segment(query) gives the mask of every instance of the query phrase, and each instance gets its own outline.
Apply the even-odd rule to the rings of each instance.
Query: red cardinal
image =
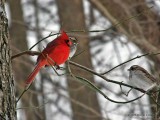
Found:
[[[62,64],[68,59],[69,55],[70,47],[72,44],[66,33],[63,31],[61,32],[63,33],[54,40],[47,44],[46,48],[42,51],[42,54],[38,56],[37,61],[37,65],[33,71],[29,76],[25,82],[25,84],[31,84],[34,79],[36,76],[36,75],[43,66],[48,65],[46,66],[51,65],[48,63],[50,63],[54,66],[56,65],[57,66]]]

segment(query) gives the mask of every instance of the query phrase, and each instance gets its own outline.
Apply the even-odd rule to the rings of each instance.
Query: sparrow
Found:
[[[131,84],[132,85],[138,88],[140,88],[146,91],[150,90],[156,87],[157,86],[158,86],[157,80],[149,73],[143,68],[137,65],[134,65],[132,66],[128,69],[129,73],[129,80]]]
[[[70,47],[69,58],[70,59],[73,57],[76,52],[78,43],[78,40],[74,37],[69,37],[70,40],[72,44]]]

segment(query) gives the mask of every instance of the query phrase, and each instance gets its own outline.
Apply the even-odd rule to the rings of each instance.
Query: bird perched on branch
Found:
[[[150,74],[143,68],[137,65],[135,65],[131,66],[128,70],[129,70],[129,77],[130,83],[134,86],[142,89],[146,91],[147,91],[159,86],[159,85],[155,78]]]
[[[35,68],[31,74],[29,76],[25,82],[26,86],[27,85],[31,84],[34,79],[39,71],[43,66],[47,66],[51,65],[59,67],[59,65],[63,64],[69,57],[70,48],[72,44],[71,41],[67,35],[63,30],[62,33],[62,34],[55,39],[49,43],[48,43],[46,47],[42,52],[43,53],[39,55],[37,59],[37,63]]]

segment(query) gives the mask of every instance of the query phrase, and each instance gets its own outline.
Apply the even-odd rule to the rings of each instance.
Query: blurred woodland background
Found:
[[[138,55],[149,53],[158,53],[160,46],[160,0],[7,0],[5,5],[9,21],[9,30],[10,34],[12,55],[28,50],[30,47],[43,38],[53,33],[57,33],[61,30],[69,31],[76,30],[67,34],[76,37],[79,41],[77,53],[84,52],[70,60],[87,67],[99,73],[105,72],[117,65]],[[17,112],[18,120],[118,120],[149,120],[156,119],[154,116],[157,109],[155,109],[155,103],[146,95],[136,101],[125,104],[120,104],[109,101],[99,94],[76,80],[72,77],[67,75],[63,76],[59,76],[53,71],[51,67],[41,69],[36,78],[30,89],[24,94],[18,103],[17,108]],[[127,97],[124,95],[130,88],[122,86],[122,90],[119,85],[105,81],[101,78],[76,66],[70,65],[72,72],[87,79],[99,88],[109,97],[117,101],[128,101],[142,95],[141,91],[132,90]],[[128,73],[127,69],[132,65],[136,64],[145,68],[159,80],[160,66],[160,55],[153,56],[148,56],[136,59],[119,67],[104,75],[110,79],[128,84]],[[31,56],[26,55],[16,58],[12,62],[16,94],[17,99],[24,89],[24,82],[33,69],[36,62],[36,56]],[[38,49],[42,50],[49,41],[53,40],[57,36],[52,36],[39,43],[39,44],[31,50],[39,51]],[[108,30],[106,29],[122,20],[130,18],[141,13],[146,10],[146,12]],[[58,73],[63,73],[66,71],[58,71]],[[37,108],[31,108],[34,106],[41,106]],[[153,9],[147,10],[150,6]]]

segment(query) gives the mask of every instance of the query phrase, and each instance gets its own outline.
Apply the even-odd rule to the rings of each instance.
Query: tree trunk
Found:
[[[71,103],[73,115],[73,120],[101,120],[101,113],[97,98],[97,96],[95,92],[89,88],[86,87],[82,84],[78,82],[74,78],[68,77],[67,76],[68,81],[69,91],[70,97],[79,102],[91,108],[99,113],[99,116],[98,116],[75,103]],[[62,29],[67,30],[79,30],[86,29],[85,23],[85,19],[83,11],[83,7],[82,0],[66,0],[68,1],[62,0],[57,0],[58,9],[61,25]],[[87,67],[92,69],[91,58],[91,56],[89,50],[89,39],[86,37],[81,37],[83,36],[87,36],[86,32],[76,38],[79,40],[78,49],[79,50],[85,50],[85,52],[79,56],[78,55],[75,59],[74,57],[74,61]],[[71,69],[73,73],[77,75],[82,76],[87,79],[94,83],[93,76],[94,75],[89,74],[84,71],[82,71],[76,67],[71,66]]]
[[[8,0],[9,3],[11,15],[11,25],[10,32],[12,39],[11,41],[12,45],[12,53],[14,54],[19,53],[23,51],[28,50],[28,47],[26,38],[26,34],[27,30],[25,26],[25,23],[23,17],[23,13],[21,4],[21,0]],[[21,94],[24,89],[25,85],[24,83],[28,76],[31,72],[31,67],[32,63],[28,56],[22,56],[18,58],[15,58],[12,62],[12,64],[14,72],[15,79],[18,96]],[[38,106],[39,104],[38,105],[37,95],[27,92],[26,92],[21,99],[22,103],[22,106],[26,107],[33,106]],[[25,112],[26,120],[38,120],[42,117],[39,116],[42,114],[37,114],[38,110],[36,108],[34,111],[29,109],[26,109]],[[35,90],[34,83],[31,88],[33,90]]]
[[[148,11],[142,15],[122,24],[115,28],[117,28],[117,29],[128,37],[128,40],[134,43],[139,47],[142,52],[147,53],[153,52],[154,53],[158,53],[160,48],[160,30],[158,25],[159,17],[159,16],[150,9],[149,11]],[[135,0],[112,0],[114,1],[108,0],[90,0],[91,3],[108,19],[109,19],[111,23],[115,24],[124,19],[126,19],[138,14],[143,11],[148,9],[148,7],[146,1],[139,0],[133,1]],[[149,59],[151,59],[154,63],[154,71],[157,77],[158,78],[159,78],[160,68],[160,56],[158,55],[156,56],[150,56]],[[160,107],[159,107],[152,109],[155,117],[155,120],[160,117]],[[160,99],[157,99],[158,103],[160,104]],[[154,102],[153,104],[156,106],[156,105]],[[159,82],[158,80],[158,79],[156,80]]]
[[[14,83],[12,74],[11,59],[11,53],[9,43],[10,37],[9,39],[8,24],[8,20],[7,20],[5,11],[4,6],[4,0],[0,0],[0,6],[2,11],[3,8],[3,12],[0,12],[0,120],[14,120],[16,119],[15,102],[15,98]]]

